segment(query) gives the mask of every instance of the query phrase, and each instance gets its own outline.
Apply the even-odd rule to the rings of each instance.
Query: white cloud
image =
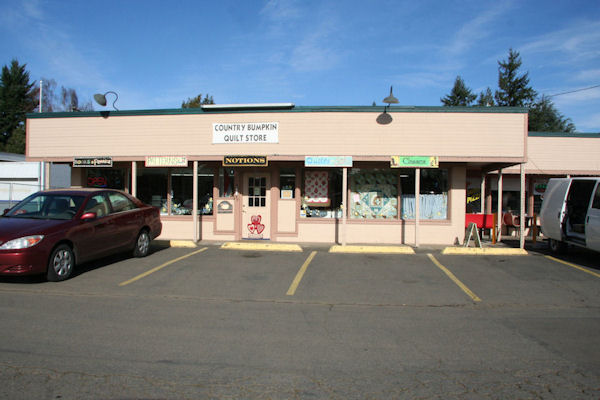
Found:
[[[444,47],[445,51],[451,55],[460,55],[472,47],[475,43],[479,42],[487,37],[496,33],[496,31],[490,28],[491,23],[511,10],[512,6],[512,1],[506,2],[499,2],[463,25],[456,33],[451,43]]]

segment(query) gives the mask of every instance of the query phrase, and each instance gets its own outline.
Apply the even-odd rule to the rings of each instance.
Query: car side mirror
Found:
[[[90,220],[95,219],[97,218],[97,214],[94,212],[86,212],[81,216],[81,220]]]
[[[10,210],[10,208],[6,208],[6,210],[5,208],[2,215],[6,215]]]

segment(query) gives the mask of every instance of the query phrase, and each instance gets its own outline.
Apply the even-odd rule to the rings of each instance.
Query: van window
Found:
[[[598,183],[594,196],[593,202],[592,204],[592,208],[599,209],[600,209],[600,183]]]

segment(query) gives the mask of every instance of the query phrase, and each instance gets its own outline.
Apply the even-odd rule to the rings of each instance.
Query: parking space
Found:
[[[487,305],[513,305],[600,306],[600,272],[590,267],[596,255],[577,254],[562,260],[549,257],[545,254],[532,252],[525,256],[483,256],[443,255],[440,249],[420,249],[415,254],[333,253],[326,247],[305,248],[295,251],[228,250],[213,244],[191,248],[183,248],[154,245],[152,254],[145,258],[131,258],[125,255],[105,259],[83,265],[72,279],[58,283],[49,283],[34,279],[0,279],[0,288],[7,290],[41,290],[45,292],[114,295],[175,296],[238,301],[270,301],[333,304],[410,306],[467,306],[479,303]],[[572,261],[582,262],[583,266]]]

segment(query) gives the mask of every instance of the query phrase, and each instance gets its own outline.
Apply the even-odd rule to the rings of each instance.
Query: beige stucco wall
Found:
[[[600,137],[583,137],[574,135],[573,137],[559,137],[529,136],[527,139],[527,150],[528,160],[525,166],[525,174],[561,175],[566,174],[586,174],[595,175],[600,174]],[[518,174],[520,168],[516,167],[504,169],[502,173]]]
[[[48,118],[30,118],[27,125],[27,156],[31,158],[70,158],[74,156],[142,157],[152,155],[220,156],[227,154],[293,155],[351,155],[356,156],[401,155],[433,155],[464,158],[483,157],[494,159],[501,157],[523,157],[525,153],[526,114],[512,113],[392,112],[393,122],[387,125],[376,124],[377,112],[290,112],[268,113],[146,115],[128,116]],[[212,144],[212,124],[219,122],[279,122],[279,144]]]

